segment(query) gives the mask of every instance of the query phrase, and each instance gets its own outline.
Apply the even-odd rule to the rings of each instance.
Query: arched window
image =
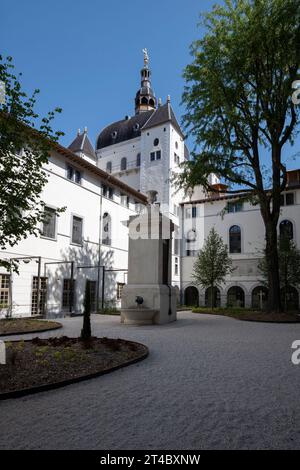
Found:
[[[245,296],[244,291],[241,287],[237,286],[233,286],[228,290],[227,295],[227,306],[230,307],[244,307],[245,303]]]
[[[111,217],[109,213],[107,212],[106,211],[103,215],[102,236],[102,243],[106,245],[111,245]]]
[[[213,291],[213,295],[211,295],[212,289],[211,291],[211,287],[210,287],[206,289],[205,294],[205,306],[208,307],[214,307],[212,308],[220,307],[221,302],[221,298],[220,291],[217,287],[214,287]]]
[[[232,253],[241,253],[241,230],[239,226],[238,225],[234,225],[230,227],[229,232],[229,252]]]
[[[262,286],[256,286],[252,291],[252,308],[262,310],[266,309],[267,305],[268,297],[268,290],[266,287]]]
[[[109,173],[111,173],[112,169],[112,162],[110,161],[108,161],[106,165],[106,171]]]
[[[141,100],[141,104],[146,104],[147,106],[148,102],[148,99],[145,97],[144,96]]]
[[[121,170],[126,170],[127,166],[127,161],[126,157],[123,157],[121,160]]]
[[[298,311],[299,309],[299,294],[296,288],[292,286],[287,286],[287,288],[282,288],[281,291],[281,299],[285,310],[290,311]]]
[[[159,142],[159,139],[157,138],[155,138],[153,144],[154,146],[158,146]]]
[[[293,240],[294,236],[293,235],[293,225],[291,221],[287,220],[282,220],[284,221],[280,222],[279,228],[280,238],[281,239]]]
[[[198,306],[199,304],[199,294],[197,288],[193,286],[189,286],[185,289],[184,294],[184,304],[188,306]]]
[[[154,107],[155,104],[153,99],[150,99],[149,101],[149,105]]]
[[[141,155],[139,152],[136,157],[136,166],[139,167],[140,167],[141,163]]]

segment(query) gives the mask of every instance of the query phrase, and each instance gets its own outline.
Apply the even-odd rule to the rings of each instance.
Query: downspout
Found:
[[[97,313],[98,311],[99,306],[100,288],[100,270],[101,260],[102,230],[102,226],[103,220],[102,213],[102,209],[103,203],[102,205],[103,197],[103,186],[101,183],[100,190],[100,196],[99,203],[100,201],[99,210],[99,230],[98,251],[98,258],[97,279]],[[102,283],[104,283],[104,279],[102,279]],[[102,307],[103,305],[103,298],[102,300]]]
[[[181,230],[180,231],[179,253],[180,267],[180,271],[179,269],[180,275],[180,303],[182,306],[184,302],[183,289],[183,270],[182,266],[183,262],[183,243],[184,223],[184,207],[185,206],[181,205],[181,210],[180,215],[181,219],[179,222]]]

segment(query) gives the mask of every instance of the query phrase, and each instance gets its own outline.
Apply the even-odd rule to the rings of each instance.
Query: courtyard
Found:
[[[178,313],[178,321],[164,326],[121,326],[118,316],[92,315],[93,335],[119,338],[142,342],[150,348],[150,356],[144,361],[104,376],[56,390],[1,402],[1,414],[0,449],[6,449],[167,449],[300,449],[300,423],[299,386],[300,367],[291,363],[291,343],[300,337],[300,325],[290,324],[266,324],[240,321],[222,316],[198,315],[187,311]],[[63,329],[39,334],[41,338],[61,335],[78,336],[82,325],[82,318],[62,319]],[[35,335],[25,335],[29,338]]]

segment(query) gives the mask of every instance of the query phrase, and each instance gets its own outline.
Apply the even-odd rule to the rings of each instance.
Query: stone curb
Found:
[[[63,325],[61,324],[58,325],[50,328],[43,328],[36,330],[28,331],[24,332],[24,331],[5,333],[1,333],[0,335],[0,339],[1,337],[12,336],[16,336],[39,333],[43,332],[52,331],[63,328]],[[57,321],[56,323],[58,323]]]

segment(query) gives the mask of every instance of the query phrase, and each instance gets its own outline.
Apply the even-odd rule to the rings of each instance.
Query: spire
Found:
[[[154,110],[156,109],[156,100],[155,95],[151,87],[151,82],[150,80],[151,72],[149,68],[149,57],[147,49],[143,49],[144,59],[144,66],[141,71],[141,86],[136,94],[135,101],[135,113],[139,114],[145,111]]]

